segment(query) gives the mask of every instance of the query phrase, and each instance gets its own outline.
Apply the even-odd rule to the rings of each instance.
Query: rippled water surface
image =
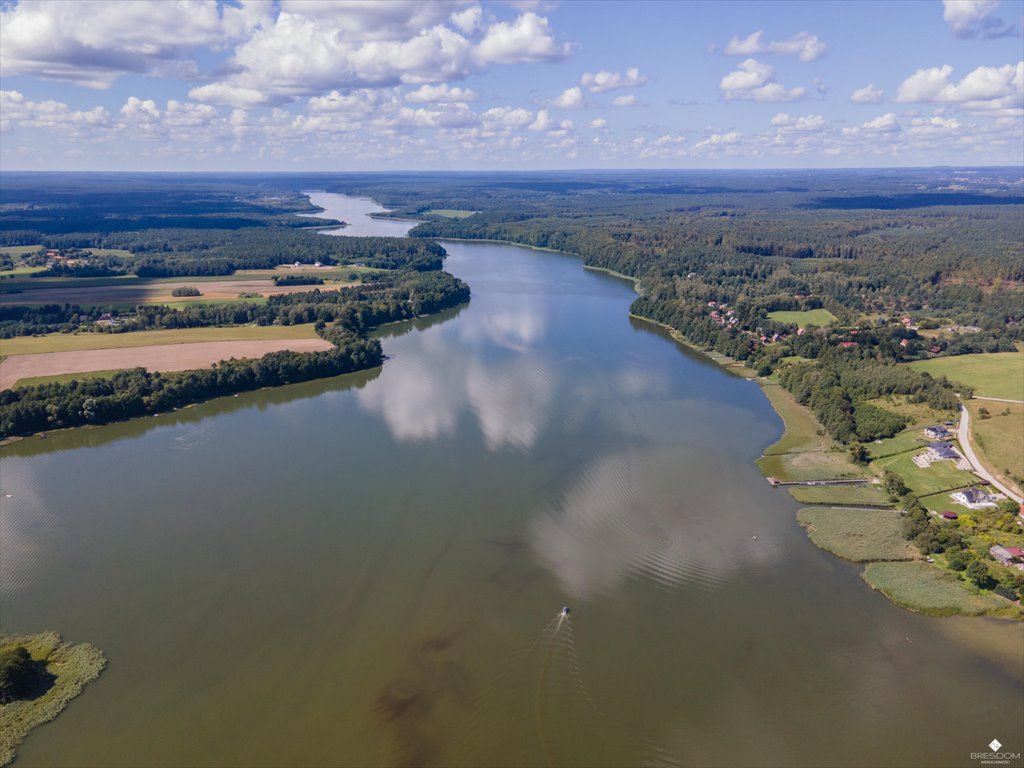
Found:
[[[994,738],[1019,752],[1022,739],[1020,624],[930,619],[899,610],[861,583],[858,569],[814,548],[794,521],[795,504],[760,478],[752,462],[782,427],[758,388],[679,348],[657,329],[629,320],[630,284],[584,270],[574,258],[499,245],[448,243],[447,269],[471,283],[473,301],[439,317],[386,328],[381,333],[388,361],[377,371],[228,398],[156,418],[25,441],[3,453],[0,575],[3,629],[13,632],[53,629],[106,650],[110,667],[57,721],[36,731],[22,747],[18,766],[111,765],[965,765]],[[314,193],[328,216],[353,219],[354,203]]]

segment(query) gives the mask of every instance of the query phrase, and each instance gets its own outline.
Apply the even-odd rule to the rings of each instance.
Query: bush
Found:
[[[172,296],[177,297],[196,297],[202,295],[198,288],[194,286],[179,286],[172,289]]]
[[[36,665],[25,647],[20,645],[0,651],[0,703],[5,703],[24,696],[31,687],[36,675]]]

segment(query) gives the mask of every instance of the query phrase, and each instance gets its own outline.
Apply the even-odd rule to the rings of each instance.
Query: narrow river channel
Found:
[[[20,766],[251,765],[798,765],[965,765],[995,737],[1008,746],[1024,744],[1020,623],[921,617],[898,608],[861,582],[858,568],[813,547],[795,521],[796,503],[764,481],[752,463],[782,429],[760,388],[681,348],[656,328],[629,319],[630,283],[583,269],[576,258],[503,245],[448,242],[446,268],[471,284],[472,302],[442,315],[382,329],[385,366],[367,373],[227,398],[159,417],[21,442],[3,451],[0,580],[3,630],[14,633],[52,629],[105,650],[110,666],[56,721],[33,732],[18,752]],[[336,234],[402,234],[409,225],[366,218],[378,205],[314,192],[326,215],[359,223]]]

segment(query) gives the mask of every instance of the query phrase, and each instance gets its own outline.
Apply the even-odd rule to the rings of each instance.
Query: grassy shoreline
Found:
[[[50,631],[28,636],[0,636],[0,648],[25,646],[34,661],[44,666],[46,674],[52,677],[49,687],[32,698],[16,699],[0,706],[0,766],[8,765],[15,759],[17,747],[34,728],[56,718],[72,700],[80,694],[86,685],[98,677],[106,664],[106,658],[100,650],[88,644],[72,644],[63,642],[58,633]]]

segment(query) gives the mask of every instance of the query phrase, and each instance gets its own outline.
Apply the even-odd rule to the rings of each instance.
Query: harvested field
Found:
[[[141,367],[158,371],[174,371],[204,368],[215,362],[231,358],[258,358],[270,352],[286,350],[301,352],[319,351],[333,348],[330,343],[320,338],[273,340],[225,341],[50,353],[7,357],[0,365],[0,390],[12,388],[19,379],[71,373]]]
[[[96,305],[127,305],[145,303],[180,303],[189,299],[172,295],[173,289],[188,286],[197,286],[201,292],[200,298],[207,300],[237,300],[240,293],[251,293],[263,296],[308,291],[315,287],[323,291],[339,289],[340,285],[300,286],[275,286],[272,279],[198,281],[194,279],[175,281],[144,282],[125,279],[121,284],[82,287],[62,286],[28,288],[16,293],[3,293],[1,303],[6,306],[72,303],[85,306]]]
[[[115,333],[102,333],[88,332],[67,334],[57,333],[35,336],[17,337],[0,341],[0,352],[4,356],[26,355],[130,347],[145,347],[161,345],[221,341],[239,341],[319,338],[312,323],[295,325],[243,326],[224,326],[200,328],[169,329]]]

